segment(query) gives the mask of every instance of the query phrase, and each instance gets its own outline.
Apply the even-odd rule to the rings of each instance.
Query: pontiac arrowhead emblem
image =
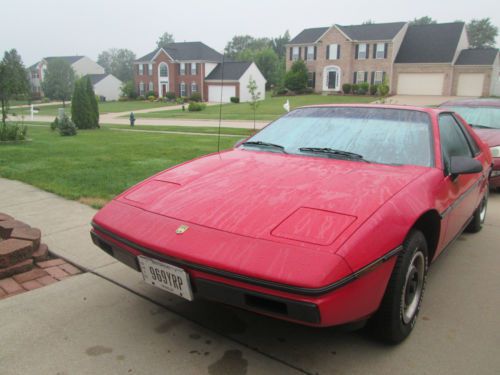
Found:
[[[183,225],[179,226],[176,230],[176,234],[182,234],[186,232],[189,228],[190,227],[186,225]]]

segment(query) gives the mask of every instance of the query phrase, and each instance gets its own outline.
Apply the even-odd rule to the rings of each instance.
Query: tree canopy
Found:
[[[70,100],[74,88],[75,78],[75,73],[69,62],[60,58],[55,58],[48,61],[47,66],[42,84],[42,88],[45,96],[53,100],[61,100],[64,106],[66,101]]]
[[[174,43],[175,41],[173,34],[167,33],[169,32],[164,32],[159,38],[157,42],[157,47],[160,48],[165,48],[167,44]]]
[[[128,81],[133,79],[134,75],[133,71],[134,67],[133,63],[135,62],[136,56],[131,50],[125,49],[120,49],[112,48],[107,50],[100,53],[97,60],[98,64],[105,68],[105,72],[113,75],[122,81]]]
[[[26,71],[21,58],[15,49],[5,52],[3,58],[0,62],[0,97],[2,113],[2,123],[5,125],[9,104],[9,100],[17,96],[27,95],[29,92],[29,85]]]
[[[408,23],[410,23],[410,25],[421,25],[436,24],[437,22],[437,21],[428,16],[422,16],[424,17],[416,18]]]
[[[498,35],[498,27],[494,26],[491,22],[490,18],[485,18],[483,19],[474,19],[470,21],[467,25],[467,29],[469,42],[472,47],[477,48],[496,47],[496,38]]]

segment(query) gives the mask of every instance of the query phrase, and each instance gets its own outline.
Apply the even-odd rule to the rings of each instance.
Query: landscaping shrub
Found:
[[[239,103],[240,103],[240,98],[238,97],[231,97],[230,100],[231,102],[236,104]]]
[[[135,84],[133,80],[129,80],[129,81],[124,82],[121,88],[121,92],[123,97],[125,97],[129,99],[134,99],[138,96],[137,95],[135,87]]]
[[[176,95],[175,92],[167,92],[165,95],[165,96],[168,100],[173,101],[176,99]]]
[[[99,127],[99,117],[98,106],[90,79],[87,76],[76,81],[71,103],[71,118],[78,129],[91,129]]]
[[[185,103],[185,98],[183,97],[179,97],[176,99],[176,103],[180,105]]]
[[[149,91],[146,96],[148,98],[152,96],[154,96],[156,99],[156,95],[154,91]]]
[[[281,96],[285,95],[290,91],[285,87],[279,87],[274,90],[273,96]]]
[[[352,92],[354,94],[358,94],[359,89],[359,85],[357,84],[352,84],[352,88],[351,86]]]
[[[201,102],[202,100],[201,93],[197,92],[193,93],[192,93],[190,97],[190,101],[195,102]]]
[[[367,82],[363,82],[359,84],[358,90],[358,94],[361,95],[365,95],[369,90],[369,83]]]
[[[388,84],[384,83],[383,83],[379,85],[378,90],[378,95],[382,97],[384,97],[388,95],[390,89]]]
[[[371,96],[372,94],[372,96],[377,94],[379,86],[379,84],[374,84],[370,85],[370,89],[369,90]]]
[[[342,90],[344,94],[350,94],[352,89],[352,85],[348,83],[346,83],[342,85]]]
[[[0,125],[0,141],[22,141],[26,139],[27,133],[27,126],[16,123],[8,122]]]
[[[77,134],[77,129],[75,125],[71,119],[65,114],[64,114],[62,119],[60,122],[58,117],[56,117],[54,121],[51,124],[51,130],[57,130],[61,136],[73,136]]]
[[[188,107],[188,111],[191,112],[201,111],[205,109],[206,108],[206,104],[202,103],[195,102],[191,102]]]
[[[153,95],[149,95],[148,98],[149,101],[152,102],[156,100],[156,97]]]
[[[305,89],[307,86],[308,77],[308,73],[307,68],[304,62],[300,60],[294,62],[291,68],[285,75],[285,87],[290,90],[298,92]]]
[[[143,95],[139,95],[138,97],[137,95],[137,100],[138,100],[142,101],[146,99],[145,98]]]

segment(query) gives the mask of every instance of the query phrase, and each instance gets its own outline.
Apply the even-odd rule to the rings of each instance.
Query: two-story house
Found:
[[[248,100],[249,96],[247,87],[250,78],[255,80],[263,98],[265,94],[265,79],[255,64],[251,62],[225,62],[222,70],[223,55],[201,42],[170,43],[164,48],[158,48],[135,61],[134,77],[137,93],[142,96],[152,93],[158,97],[164,97],[168,92],[172,92],[179,97],[188,97],[195,93],[200,93],[204,101],[218,102],[217,101],[229,102],[231,97],[240,97],[242,101]]]
[[[294,38],[287,46],[288,56],[286,66],[288,70],[295,60],[304,60],[309,72],[308,85],[317,92],[338,92],[342,90],[342,84],[367,82],[373,84],[388,82],[391,92],[395,94],[484,96],[500,94],[500,61],[497,49],[470,49],[465,24],[461,22],[427,25],[410,25],[404,22],[394,23],[368,24],[347,26],[335,25],[328,27],[305,29]]]

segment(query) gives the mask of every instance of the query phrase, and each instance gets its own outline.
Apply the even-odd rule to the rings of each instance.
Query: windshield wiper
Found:
[[[270,147],[280,149],[282,152],[286,154],[285,147],[281,145],[267,142],[261,141],[248,141],[241,144],[244,145],[255,146]]]
[[[494,127],[483,125],[475,124],[471,124],[469,123],[470,126],[474,128],[492,129],[496,129]]]
[[[330,148],[308,147],[301,147],[298,151],[304,152],[319,153],[331,155],[336,155],[344,157],[350,159],[354,160],[358,160],[366,162],[370,162],[361,155],[356,153],[340,150]]]

